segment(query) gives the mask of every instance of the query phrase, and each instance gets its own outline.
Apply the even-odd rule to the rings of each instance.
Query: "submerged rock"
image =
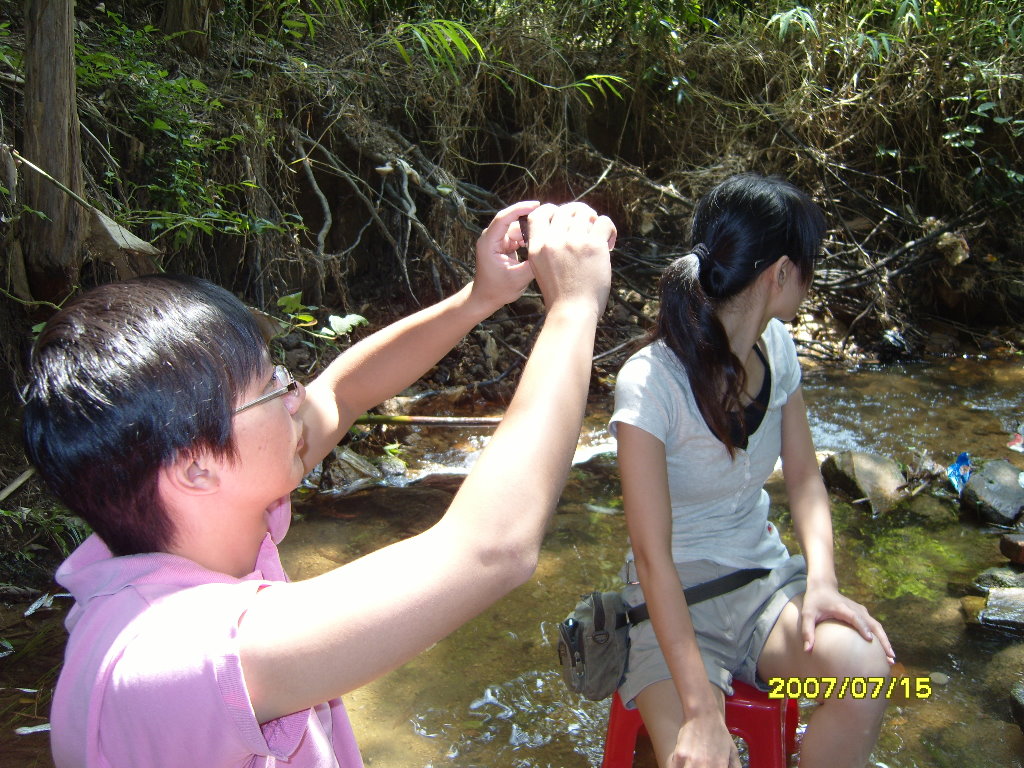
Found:
[[[1018,727],[1024,728],[1024,679],[1024,643],[1011,642],[1005,646],[993,651],[987,661],[977,681],[979,695],[992,704],[992,709],[1004,719],[1009,713]],[[1010,703],[1010,713],[1006,712],[1006,704]]]
[[[905,478],[897,463],[888,457],[857,451],[844,451],[828,457],[820,466],[824,480],[829,487],[846,493],[856,498],[866,498],[869,502],[874,515],[884,514],[894,508],[901,496],[900,490],[905,484]]]
[[[1015,721],[1022,731],[1024,731],[1024,677],[1013,685],[1010,692],[1011,711]]]
[[[1024,490],[1018,482],[1019,470],[1005,460],[988,461],[972,473],[961,496],[961,507],[972,512],[980,519],[985,522],[1008,527],[1012,526],[1024,510]]]
[[[940,528],[958,521],[958,514],[955,505],[928,493],[921,493],[901,504],[901,510],[904,510],[912,521],[932,529]]]
[[[618,480],[618,471],[617,457],[615,451],[609,450],[605,450],[596,453],[579,463],[574,465],[576,469],[583,471],[603,480]]]
[[[438,521],[444,514],[451,502],[453,494],[441,488],[429,487],[406,487],[376,486],[362,489],[344,496],[323,494],[311,498],[296,505],[296,510],[303,513],[348,520],[357,518],[374,519],[381,540],[389,542],[418,534]]]
[[[455,470],[446,472],[434,472],[423,476],[410,483],[410,487],[421,487],[434,488],[446,491],[454,495],[459,489],[467,476],[467,470]]]
[[[977,626],[981,624],[980,615],[986,605],[986,598],[975,596],[965,596],[961,598],[961,607],[967,624]]]

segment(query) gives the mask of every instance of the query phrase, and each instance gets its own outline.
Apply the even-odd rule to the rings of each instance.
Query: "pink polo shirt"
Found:
[[[263,724],[257,723],[242,674],[237,637],[238,624],[259,589],[286,580],[275,542],[282,538],[290,520],[290,504],[285,497],[269,510],[270,530],[261,547],[254,572],[240,579],[206,569],[183,557],[161,553],[114,557],[99,537],[90,536],[59,568],[56,580],[71,592],[76,602],[65,621],[70,635],[51,710],[51,743],[57,768],[135,768],[197,766],[216,768],[286,765],[297,768],[363,766],[346,712],[340,698]]]

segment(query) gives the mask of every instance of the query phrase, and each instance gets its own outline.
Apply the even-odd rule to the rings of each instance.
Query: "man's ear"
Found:
[[[167,486],[168,490],[184,495],[208,495],[217,491],[220,485],[219,464],[209,454],[204,453],[196,456],[180,456],[169,465],[161,469],[161,480]]]

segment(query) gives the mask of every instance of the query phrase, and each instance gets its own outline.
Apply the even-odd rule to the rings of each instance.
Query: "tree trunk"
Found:
[[[186,51],[199,58],[205,57],[208,51],[210,11],[220,9],[220,0],[166,0],[161,25],[161,30],[167,34],[183,33],[177,39],[178,44]]]
[[[24,156],[80,196],[83,190],[79,121],[76,106],[76,83],[74,53],[74,0],[27,0],[25,7],[26,31]],[[63,300],[78,280],[82,259],[82,245],[88,230],[87,210],[37,172],[23,171],[24,203],[43,214],[47,219],[28,213],[23,214],[21,242],[30,291],[36,299],[54,302]]]

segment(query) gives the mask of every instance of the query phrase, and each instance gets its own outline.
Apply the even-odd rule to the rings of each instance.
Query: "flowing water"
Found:
[[[614,588],[627,539],[613,460],[605,452],[613,448],[603,429],[609,403],[593,405],[576,466],[547,536],[535,577],[475,620],[399,670],[345,698],[368,766],[455,768],[487,766],[586,768],[600,763],[608,703],[591,703],[567,692],[556,673],[556,627],[580,594],[595,588]],[[844,593],[865,603],[885,625],[906,676],[948,678],[946,684],[933,683],[928,698],[897,697],[891,702],[872,763],[891,768],[946,766],[1024,768],[1024,736],[1009,715],[1009,687],[1024,674],[1024,639],[966,627],[959,603],[977,572],[1004,561],[998,551],[998,531],[956,518],[954,494],[945,489],[938,504],[926,501],[914,511],[875,519],[860,504],[835,503],[836,563]],[[1024,470],[1024,456],[1007,450],[1006,442],[1024,416],[1024,372],[1020,364],[953,359],[946,364],[857,370],[813,369],[805,373],[804,390],[819,451],[855,449],[879,452],[916,467],[923,451],[944,466],[963,450],[980,459],[1007,459]],[[320,497],[297,505],[299,515],[281,549],[293,578],[309,577],[428,526],[442,511],[451,489],[412,487],[360,493],[357,498]],[[410,475],[469,465],[487,439],[480,431],[419,429],[403,439]],[[0,766],[46,765],[44,733],[12,738],[7,724],[0,738]],[[32,685],[34,671],[0,666],[0,686]],[[771,486],[779,528],[789,531],[784,499],[776,483]],[[40,668],[53,667],[52,650],[39,659]],[[25,709],[33,695],[22,694]],[[804,719],[814,705],[804,703]]]

